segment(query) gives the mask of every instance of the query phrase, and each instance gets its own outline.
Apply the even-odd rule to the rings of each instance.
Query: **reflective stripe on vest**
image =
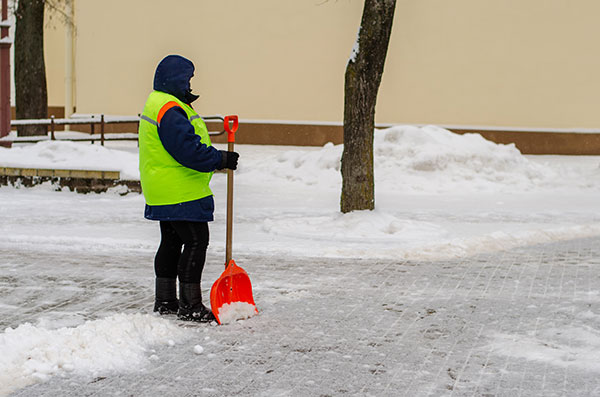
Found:
[[[144,115],[142,115],[141,114],[140,119],[148,122],[154,125],[154,126],[158,127],[158,123],[150,118]]]
[[[162,113],[162,108],[159,112],[158,120],[156,121],[142,114],[140,117],[140,119],[148,122],[158,127],[160,123],[160,121],[168,109],[167,109],[163,112]],[[202,117],[198,115],[194,115],[189,118],[190,122],[200,118]],[[165,105],[166,107],[169,103]],[[169,109],[172,107],[170,105]]]
[[[199,172],[181,165],[164,148],[158,134],[158,128],[165,113],[175,106],[179,106],[186,114],[196,134],[200,136],[202,143],[211,146],[210,138],[205,123],[190,106],[183,103],[173,96],[159,91],[154,91],[149,96],[140,119],[144,121],[139,123],[139,157],[140,179],[144,196],[148,205],[170,205],[200,199],[212,195],[209,185],[212,173]]]

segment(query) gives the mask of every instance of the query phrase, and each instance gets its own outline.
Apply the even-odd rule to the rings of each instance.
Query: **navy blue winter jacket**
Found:
[[[177,106],[165,112],[158,128],[158,134],[162,144],[168,153],[178,162],[184,166],[202,172],[210,172],[223,167],[224,156],[218,149],[204,145],[196,134],[184,110]],[[174,96],[183,102],[190,104],[199,97],[191,93],[190,80],[193,76],[195,70],[192,61],[177,55],[169,55],[162,60],[157,67],[154,78],[154,90],[164,92]],[[170,221],[190,221],[205,222],[213,220],[214,204],[213,197],[209,196],[201,199],[172,205],[145,206],[145,218],[153,220]]]

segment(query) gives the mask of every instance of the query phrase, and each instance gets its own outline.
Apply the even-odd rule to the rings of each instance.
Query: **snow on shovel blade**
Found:
[[[232,322],[236,320],[248,318],[258,313],[253,297],[251,282],[249,277],[245,270],[235,264],[234,260],[230,260],[226,269],[215,282],[212,287],[210,296],[211,308],[219,324],[223,324]]]

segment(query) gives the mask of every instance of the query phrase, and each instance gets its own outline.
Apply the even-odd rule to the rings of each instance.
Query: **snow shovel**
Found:
[[[244,319],[252,316],[258,313],[253,297],[251,282],[249,276],[241,267],[237,266],[232,257],[233,202],[233,170],[227,169],[227,202],[226,253],[225,270],[212,286],[210,296],[211,309],[219,324],[228,323],[240,319]],[[238,128],[238,115],[233,116],[226,116],[224,119],[224,127],[228,134],[228,151],[234,151],[235,133]],[[234,124],[230,127],[230,121]]]

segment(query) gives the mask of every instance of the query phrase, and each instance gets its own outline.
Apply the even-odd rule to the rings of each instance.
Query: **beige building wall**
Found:
[[[139,113],[150,90],[155,66],[167,54],[178,53],[193,60],[197,70],[191,86],[202,96],[195,106],[201,114],[238,113],[242,119],[341,122],[343,117],[343,80],[346,63],[355,40],[363,5],[361,0],[180,0],[169,2],[154,0],[75,0],[76,25],[76,104],[78,112],[131,115]],[[377,123],[421,123],[560,128],[574,127],[599,128],[600,54],[596,47],[600,26],[595,20],[600,13],[600,2],[595,0],[398,0],[393,31],[377,109]],[[50,105],[64,105],[64,34],[57,30],[46,37]]]

